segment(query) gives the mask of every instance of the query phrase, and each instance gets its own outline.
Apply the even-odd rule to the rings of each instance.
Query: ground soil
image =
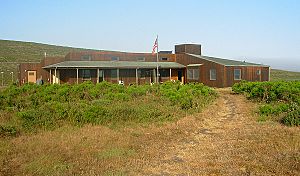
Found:
[[[9,141],[8,151],[3,153],[4,158],[0,170],[0,175],[132,175],[144,175],[161,176],[176,175],[180,176],[199,175],[300,175],[300,127],[286,127],[277,122],[257,122],[258,117],[255,112],[257,105],[247,100],[242,95],[233,95],[229,89],[218,89],[220,96],[213,104],[208,106],[202,113],[191,116],[186,116],[178,121],[159,126],[133,127],[114,130],[99,126],[87,126],[80,128],[66,128],[34,135],[22,136]]]

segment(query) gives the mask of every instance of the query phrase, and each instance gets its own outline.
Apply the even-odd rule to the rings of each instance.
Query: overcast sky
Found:
[[[0,39],[31,41],[59,45],[88,48],[137,52],[151,52],[153,44],[157,34],[159,35],[159,50],[174,50],[174,45],[182,43],[193,43],[202,44],[202,51],[204,55],[261,63],[277,68],[289,70],[300,71],[300,0],[294,0],[189,0],[151,0],[147,1],[137,0],[51,0],[0,0]]]

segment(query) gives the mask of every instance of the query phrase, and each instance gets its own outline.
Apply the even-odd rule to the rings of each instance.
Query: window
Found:
[[[116,57],[114,56],[110,58],[112,59],[110,60],[115,61],[119,61],[119,57]]]
[[[234,69],[234,80],[241,80],[241,69]]]
[[[187,79],[194,80],[199,80],[199,69],[194,69],[196,68],[192,69],[190,68],[188,69],[187,70]]]
[[[138,77],[142,79],[144,79],[146,75],[146,70],[142,69],[139,69],[138,72]]]
[[[168,61],[168,58],[161,58],[162,61]]]
[[[111,72],[111,78],[116,79],[117,79],[118,75],[118,70],[116,69],[112,69]]]
[[[91,55],[82,55],[81,57],[81,61],[91,61],[91,57],[92,59]]]
[[[216,69],[210,69],[210,80],[216,80]]]
[[[145,58],[143,57],[139,57],[138,56],[137,61],[145,61]]]
[[[91,78],[91,71],[86,69],[82,70],[81,71],[81,72],[83,80],[90,80]]]
[[[161,71],[159,72],[161,77],[170,77],[170,70],[165,69],[161,69],[163,70],[159,70]]]
[[[257,70],[256,74],[257,72],[257,75],[259,75],[261,74],[261,70],[259,70],[261,69]]]

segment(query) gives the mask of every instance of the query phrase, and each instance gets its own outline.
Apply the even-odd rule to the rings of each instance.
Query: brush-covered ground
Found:
[[[158,86],[124,87],[107,83],[103,83],[96,85],[87,83],[80,85],[48,85],[42,86],[28,85],[19,88],[12,87],[1,92],[1,125],[7,130],[2,132],[0,143],[0,175],[167,175],[300,175],[300,127],[289,127],[272,120],[262,122],[257,120],[261,117],[257,112],[259,105],[255,102],[247,100],[245,96],[235,94],[229,89],[219,89],[215,90],[199,84],[184,85],[169,83]],[[60,102],[63,108],[52,102]],[[23,116],[28,112],[34,115]],[[58,118],[62,113],[64,118]],[[9,100],[9,96],[15,97]],[[67,112],[61,112],[66,108]]]

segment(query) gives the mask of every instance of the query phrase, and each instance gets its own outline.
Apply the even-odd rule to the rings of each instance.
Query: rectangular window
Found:
[[[112,59],[110,60],[115,61],[119,61],[119,57],[116,57],[114,56],[110,58]]]
[[[145,61],[145,57],[139,57],[138,56],[137,61]]]
[[[91,70],[85,69],[80,71],[82,72],[81,73],[83,80],[91,80]]]
[[[234,69],[234,80],[241,80],[241,69]]]
[[[118,75],[118,70],[116,69],[112,69],[111,72],[111,78],[113,79],[117,79]]]
[[[82,55],[81,57],[81,61],[91,61],[92,56],[90,55]]]
[[[199,80],[199,69],[194,69],[196,68],[193,69],[189,68],[191,69],[187,69],[187,79],[192,80]]]
[[[142,69],[139,69],[138,72],[138,77],[142,79],[144,79],[146,75],[146,70]]]
[[[216,76],[217,78],[216,73],[216,69],[210,69],[210,80],[216,80]]]
[[[170,70],[166,69],[162,69],[161,71],[160,69],[160,76],[163,77],[170,77]]]
[[[168,61],[168,58],[161,58],[162,61]]]

